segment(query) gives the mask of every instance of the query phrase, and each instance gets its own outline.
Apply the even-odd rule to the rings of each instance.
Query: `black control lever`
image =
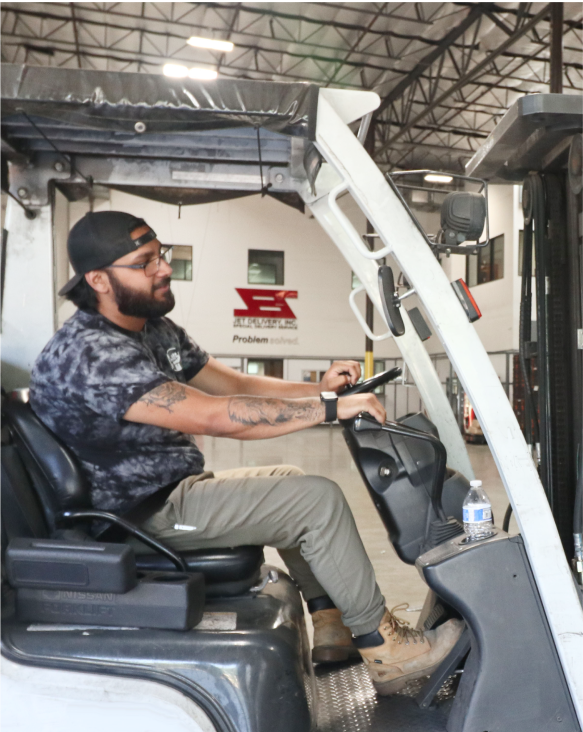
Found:
[[[347,387],[340,395],[341,396],[370,392],[382,385],[399,377],[402,373],[402,370],[399,366],[376,375],[366,380],[352,386]]]

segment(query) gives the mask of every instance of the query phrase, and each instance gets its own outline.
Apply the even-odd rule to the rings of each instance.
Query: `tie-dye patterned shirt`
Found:
[[[148,319],[143,330],[137,333],[120,328],[96,312],[79,310],[54,335],[36,361],[31,375],[30,402],[36,414],[78,457],[90,483],[94,508],[121,514],[127,511],[161,487],[204,471],[204,458],[192,436],[173,430],[124,420],[123,416],[132,404],[156,387],[171,380],[187,383],[204,367],[209,357],[181,328],[167,318]]]

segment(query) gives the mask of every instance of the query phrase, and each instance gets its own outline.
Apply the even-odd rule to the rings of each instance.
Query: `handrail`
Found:
[[[356,295],[366,290],[365,286],[360,286],[351,292],[349,296],[349,303],[354,314],[366,335],[371,341],[381,341],[393,336],[392,333],[389,331],[383,335],[377,335],[373,334],[363,317],[355,302]]]
[[[63,511],[56,516],[56,524],[60,525],[71,522],[72,523],[90,519],[95,520],[102,520],[115,525],[151,548],[157,553],[164,555],[174,564],[179,571],[185,572],[189,572],[188,565],[183,557],[130,522],[114,514],[100,510],[84,509],[70,510]]]
[[[336,200],[339,194],[348,190],[348,184],[344,181],[332,189],[328,195],[328,203],[331,211],[341,227],[359,251],[365,258],[373,260],[381,259],[391,253],[392,248],[387,246],[380,250],[376,251],[369,250],[362,240],[357,234],[352,224],[339,207]]]

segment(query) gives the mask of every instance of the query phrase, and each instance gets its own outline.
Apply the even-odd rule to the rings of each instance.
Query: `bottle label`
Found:
[[[463,507],[463,519],[464,523],[476,523],[490,521],[492,517],[492,511],[490,506],[470,506],[472,505]]]

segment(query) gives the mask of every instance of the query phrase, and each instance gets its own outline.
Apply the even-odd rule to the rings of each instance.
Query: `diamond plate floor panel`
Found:
[[[453,680],[448,680],[438,694],[436,706],[426,710],[420,709],[414,698],[426,679],[412,682],[399,694],[389,697],[382,697],[377,695],[363,663],[357,663],[352,665],[320,666],[316,668],[316,682],[319,700],[317,732],[445,732],[449,704],[447,702],[452,696],[452,688]]]

